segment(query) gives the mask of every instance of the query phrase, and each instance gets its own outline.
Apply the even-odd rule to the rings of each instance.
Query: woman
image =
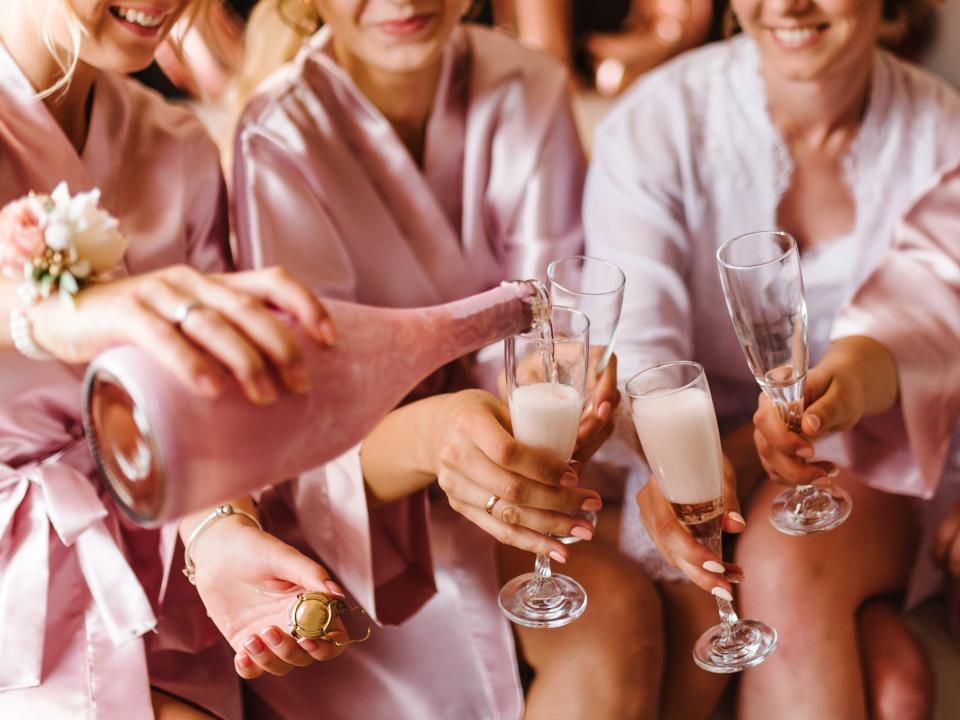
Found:
[[[812,357],[823,354],[834,315],[887,249],[898,217],[939,168],[960,152],[960,101],[950,88],[875,48],[882,23],[911,5],[870,0],[814,0],[793,3],[735,0],[731,6],[744,33],[724,43],[692,52],[642,80],[600,128],[587,185],[585,217],[589,251],[619,263],[628,276],[620,340],[622,377],[662,360],[692,357],[706,367],[728,455],[736,468],[741,496],[749,498],[745,535],[738,541],[737,561],[749,574],[741,589],[741,611],[780,630],[778,652],[741,678],[740,706],[743,717],[830,716],[857,718],[867,714],[864,672],[869,673],[872,711],[886,717],[887,690],[911,705],[912,674],[923,676],[923,660],[896,615],[879,604],[859,618],[875,629],[857,632],[858,611],[867,599],[904,588],[916,539],[911,513],[900,501],[842,476],[834,480],[850,490],[857,511],[839,530],[799,539],[776,533],[764,517],[778,488],[768,483],[749,489],[763,474],[752,444],[751,416],[758,393],[727,317],[714,256],[718,246],[739,233],[780,226],[798,237],[804,270]],[[705,716],[724,682],[697,672],[686,655],[698,632],[716,620],[713,599],[676,580],[677,572],[662,571],[668,621],[673,625],[664,698],[665,715],[681,717]],[[655,545],[704,590],[730,593],[730,580],[708,570],[717,559],[696,546],[670,516],[653,483],[638,496],[647,531],[627,512],[623,544],[644,558],[655,556]],[[881,674],[868,640],[882,634],[895,639],[901,674]],[[903,680],[902,694],[889,682]],[[743,527],[731,516],[727,528]]]
[[[244,268],[282,261],[316,292],[387,306],[414,306],[458,298],[515,277],[543,277],[548,260],[580,251],[579,195],[583,176],[582,155],[565,95],[565,75],[548,60],[493,32],[458,25],[466,3],[450,0],[417,3],[352,0],[316,0],[314,17],[294,18],[298,3],[264,3],[249,28],[272,27],[271,47],[282,47],[281,19],[303,28],[322,17],[325,27],[307,41],[295,62],[273,77],[246,110],[237,132],[234,179],[239,259]],[[266,676],[251,685],[258,700],[279,716],[295,717],[323,698],[333,715],[349,717],[362,695],[364,712],[375,717],[519,717],[522,701],[511,632],[495,603],[500,581],[531,569],[532,556],[513,561],[501,554],[502,574],[497,578],[493,543],[467,520],[502,539],[523,529],[530,541],[510,542],[531,550],[549,527],[545,513],[523,508],[523,492],[504,502],[490,489],[458,497],[457,483],[468,477],[470,486],[530,451],[517,445],[506,455],[488,454],[477,469],[455,466],[477,452],[449,452],[450,448],[477,446],[477,422],[440,423],[443,451],[419,485],[436,476],[451,499],[429,502],[431,564],[411,561],[426,542],[423,494],[364,512],[368,443],[326,467],[326,479],[305,476],[260,505],[277,533],[327,563],[348,590],[384,624],[365,645],[349,649],[330,670],[277,680]],[[526,702],[530,717],[564,712],[614,717],[638,716],[646,706],[630,685],[645,648],[595,609],[562,632],[518,631],[523,653],[537,674]],[[633,609],[649,607],[648,587],[627,582],[613,595],[619,566],[584,543],[572,549],[557,544],[547,547],[556,561],[572,557],[566,571],[585,582],[593,608],[612,597]],[[434,380],[429,396],[479,383],[478,370],[458,365]],[[602,439],[615,395],[612,391],[580,433],[588,445]],[[383,531],[405,517],[406,554],[386,546]],[[411,404],[407,424],[431,421]],[[582,520],[574,524],[582,540],[592,537],[592,528]],[[600,505],[595,493],[585,497],[587,508]],[[253,68],[262,65],[255,52],[247,58]],[[350,556],[330,546],[358,548]],[[260,47],[254,34],[247,48]]]
[[[240,694],[203,608],[175,565],[175,527],[150,532],[130,527],[102,496],[82,433],[80,392],[84,363],[109,346],[130,343],[145,347],[202,397],[216,397],[233,376],[254,402],[267,402],[283,390],[303,390],[297,341],[265,306],[276,304],[300,320],[318,343],[332,337],[322,307],[306,290],[275,270],[229,276],[200,274],[228,269],[226,199],[216,151],[199,124],[187,112],[170,106],[123,75],[147,65],[174,22],[183,14],[203,11],[203,4],[181,0],[138,4],[137,14],[96,0],[12,0],[0,6],[0,204],[33,192],[48,192],[65,179],[73,192],[99,187],[104,208],[116,216],[129,244],[116,280],[94,284],[77,295],[74,311],[52,298],[24,308],[18,298],[17,281],[0,279],[0,648],[0,717],[106,717],[195,716],[196,712],[150,687],[188,697],[222,715],[238,715]],[[19,325],[16,348],[38,358],[45,353],[57,361],[41,362],[16,352],[10,328],[15,309],[26,320]]]

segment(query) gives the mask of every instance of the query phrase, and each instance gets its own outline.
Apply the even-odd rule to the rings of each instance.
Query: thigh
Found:
[[[196,708],[173,696],[151,687],[151,699],[156,720],[208,720],[213,716]]]

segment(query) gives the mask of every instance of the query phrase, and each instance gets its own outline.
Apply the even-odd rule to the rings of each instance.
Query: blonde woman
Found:
[[[24,308],[18,297],[19,280],[0,279],[0,716],[5,718],[88,717],[109,718],[192,717],[200,713],[150,686],[186,698],[224,717],[239,717],[240,705],[229,649],[223,648],[195,593],[181,575],[182,553],[175,553],[175,527],[146,532],[127,525],[100,492],[80,422],[82,365],[108,346],[130,343],[145,347],[202,397],[215,397],[233,376],[254,402],[267,402],[284,390],[302,390],[298,343],[265,305],[278,305],[299,319],[318,343],[331,338],[321,305],[301,287],[276,270],[230,276],[201,274],[228,269],[226,199],[216,151],[197,121],[124,76],[148,64],[171,27],[183,14],[202,12],[206,3],[183,0],[137,0],[135,7],[98,0],[6,0],[0,8],[0,204],[34,191],[46,193],[65,180],[73,192],[100,188],[102,206],[117,217],[129,244],[116,280],[95,284],[77,294],[74,311],[52,298]],[[249,554],[236,566],[261,588],[278,579],[323,584],[323,569],[295,554]],[[244,520],[239,516],[210,531],[210,537]]]

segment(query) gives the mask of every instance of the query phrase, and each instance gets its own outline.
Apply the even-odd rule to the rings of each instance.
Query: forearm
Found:
[[[562,62],[569,63],[572,55],[572,12],[570,0],[514,0],[514,11],[518,40],[526,46],[544,50]]]
[[[890,409],[897,405],[899,398],[899,387],[896,362],[885,346],[869,337],[859,336],[851,336],[838,339],[832,342],[820,363],[820,367],[835,375],[845,374],[856,379],[861,387],[865,403],[863,416],[877,415]]]
[[[215,507],[211,507],[183,517],[180,522],[179,527],[179,532],[182,542],[186,546],[193,532],[207,516],[215,510]],[[226,504],[230,504],[234,509],[246,511],[257,518],[257,511],[256,504],[250,495],[233,499]],[[227,519],[219,521],[224,523]]]

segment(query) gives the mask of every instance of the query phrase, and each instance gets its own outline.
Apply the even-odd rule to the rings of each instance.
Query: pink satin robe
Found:
[[[879,485],[894,492],[930,499],[923,507],[923,537],[908,602],[917,602],[938,590],[944,577],[928,556],[936,530],[945,514],[960,503],[960,365],[956,360],[960,348],[960,164],[943,171],[929,190],[918,199],[897,228],[895,245],[837,318],[832,337],[864,335],[883,343],[896,359],[900,389],[900,408],[863,422],[846,436],[848,450],[857,466],[868,471]]]
[[[442,302],[484,290],[508,278],[543,277],[549,260],[581,251],[580,201],[585,164],[566,96],[564,73],[545,57],[523,49],[505,36],[475,27],[458,28],[445,51],[443,72],[427,128],[423,170],[419,169],[383,115],[362,95],[333,57],[330,31],[322,30],[309,41],[294,64],[273,78],[247,110],[237,135],[234,192],[239,265],[247,268],[281,263],[320,294],[395,308]],[[384,508],[367,508],[358,449],[267,496],[260,509],[273,531],[319,558],[380,624],[369,643],[352,647],[335,662],[252,683],[264,712],[295,719],[321,708],[325,718],[517,718],[523,710],[511,629],[498,608],[493,539],[452,511],[442,495],[425,504],[426,492]]]
[[[195,593],[179,572],[183,548],[176,548],[176,527],[146,531],[126,525],[97,482],[81,427],[81,367],[33,362],[12,351],[0,355],[0,718],[152,718],[149,689],[151,682],[236,718],[240,701],[229,652],[218,664],[217,635]],[[107,73],[96,76],[88,138],[79,156],[6,50],[0,46],[0,204],[34,191],[47,192],[64,179],[72,192],[101,188],[103,206],[117,217],[129,243],[123,272],[134,274],[184,262],[206,271],[226,267],[226,201],[216,151],[196,119],[133,82]],[[187,655],[207,647],[213,648],[204,656]]]

